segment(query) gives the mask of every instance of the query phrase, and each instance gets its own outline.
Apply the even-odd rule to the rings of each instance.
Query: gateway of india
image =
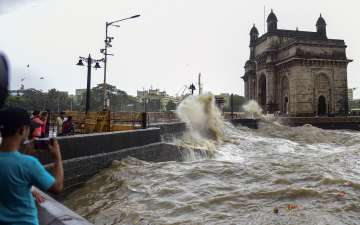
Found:
[[[326,23],[321,14],[316,23],[316,31],[312,32],[306,31],[278,29],[277,24],[278,20],[272,9],[267,19],[267,32],[259,37],[259,33],[255,25],[251,28],[250,35],[250,56],[245,65],[245,74],[242,78],[245,84],[245,98],[248,100],[256,100],[263,109],[264,112],[271,113],[277,112],[283,115],[298,116],[344,115],[348,113],[347,78],[347,64],[352,61],[347,58],[346,53],[346,46],[344,40],[328,39],[326,31]]]

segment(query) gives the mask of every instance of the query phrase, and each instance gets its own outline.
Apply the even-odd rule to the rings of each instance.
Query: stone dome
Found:
[[[259,34],[258,30],[255,25],[256,24],[254,24],[250,31],[250,34],[254,34],[258,35]]]
[[[326,22],[320,13],[320,16],[317,21],[316,24],[316,26],[326,26]]]
[[[266,22],[268,23],[271,22],[277,22],[278,21],[277,18],[272,9],[271,10],[271,11],[267,18]]]

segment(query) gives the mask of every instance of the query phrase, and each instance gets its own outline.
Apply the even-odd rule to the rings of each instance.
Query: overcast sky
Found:
[[[235,93],[243,95],[244,86],[241,77],[244,72],[243,66],[249,55],[249,31],[253,23],[257,25],[259,32],[263,34],[263,8],[265,4],[267,13],[272,7],[278,18],[278,27],[285,29],[315,30],[315,23],[321,11],[328,25],[327,30],[328,38],[344,39],[348,46],[347,56],[355,61],[348,66],[348,87],[360,87],[359,61],[360,55],[360,31],[359,0],[336,1],[332,0],[307,0],[299,1],[277,0],[254,0],[248,1],[228,0],[59,0],[0,0],[0,50],[6,53],[11,62],[12,70],[11,89],[20,88],[21,78],[25,78],[24,82],[25,88],[35,88],[44,90],[55,88],[73,93],[78,88],[86,88],[86,68],[76,66],[79,56],[87,56],[90,52],[94,58],[102,58],[99,49],[103,48],[105,28],[105,22],[119,19],[141,13],[141,18],[122,22],[120,28],[112,27],[109,34],[114,37],[113,46],[110,50],[115,56],[108,59],[108,82],[131,94],[136,94],[136,90],[152,87],[164,90],[173,95],[180,92],[184,86],[197,81],[197,73],[201,72],[205,90],[215,93]],[[92,87],[103,81],[103,69],[93,70]],[[360,89],[355,92],[356,97],[360,97]],[[45,79],[41,80],[42,75]]]

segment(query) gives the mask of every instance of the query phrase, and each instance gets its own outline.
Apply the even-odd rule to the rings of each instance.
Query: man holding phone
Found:
[[[54,159],[54,177],[48,173],[36,158],[27,155],[21,154],[18,150],[23,142],[28,138],[30,130],[30,118],[26,110],[18,108],[7,108],[0,111],[0,129],[2,140],[0,147],[0,224],[21,224],[38,225],[38,220],[37,209],[31,191],[31,187],[34,186],[44,191],[48,191],[54,193],[58,193],[62,191],[63,187],[63,169],[60,148],[57,140],[53,139],[50,142],[49,149]]]

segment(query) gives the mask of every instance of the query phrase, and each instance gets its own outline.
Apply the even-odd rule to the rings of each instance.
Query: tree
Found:
[[[18,95],[14,96],[10,96],[7,100],[6,105],[11,106],[17,107],[21,107],[30,110],[44,110],[46,105],[46,100],[45,102],[46,95],[42,91],[34,89],[26,89],[21,92],[23,93],[18,93]]]
[[[5,105],[7,106],[18,107],[22,107],[24,106],[24,102],[22,97],[18,95],[14,96],[10,95],[6,100]]]
[[[119,90],[115,86],[108,84],[106,84],[107,97],[109,98],[111,111],[135,111],[137,107],[138,103],[135,97],[131,96],[128,95],[125,91]],[[97,86],[91,89],[90,107],[90,111],[99,111],[103,110],[104,98],[104,93],[103,84],[98,84]],[[86,94],[85,92],[82,98],[81,97],[82,100],[81,105],[84,110],[85,106],[86,98]]]
[[[66,92],[61,92],[55,89],[50,89],[47,94],[46,105],[46,109],[48,109],[52,111],[60,112],[62,111],[69,110],[70,108],[70,102],[71,100]]]
[[[20,107],[24,108],[30,111],[38,110],[41,111],[49,110],[53,112],[63,111],[65,110],[69,110],[70,108],[71,99],[66,92],[62,92],[55,89],[50,89],[47,93],[40,90],[32,89],[26,89],[18,92],[18,94],[14,96],[9,96],[6,103],[7,106]]]
[[[241,107],[245,102],[245,98],[243,96],[235,95],[237,94],[233,95],[233,110],[234,112],[238,112],[242,111],[242,107]],[[229,95],[229,97],[225,99],[224,111],[226,112],[230,112],[231,110],[231,98]]]

